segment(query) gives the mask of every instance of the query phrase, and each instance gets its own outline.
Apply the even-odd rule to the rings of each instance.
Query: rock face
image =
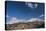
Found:
[[[29,29],[40,28],[44,28],[44,24],[45,26],[44,22],[39,21],[41,22],[36,21],[35,22],[31,22],[25,23],[19,23],[9,24],[5,24],[6,31],[7,30],[13,30],[24,29]]]

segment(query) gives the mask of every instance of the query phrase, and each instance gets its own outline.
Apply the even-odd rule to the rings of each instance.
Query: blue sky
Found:
[[[33,3],[29,2],[25,3],[27,2],[22,2],[12,1],[8,1],[6,5],[7,7],[7,8],[6,12],[7,10],[6,14],[7,12],[6,16],[8,21],[11,21],[9,20],[13,17],[17,17],[15,18],[23,20],[28,20],[33,17],[33,18],[43,18],[44,14],[44,4],[42,3]],[[40,16],[41,16],[42,17],[40,17]]]

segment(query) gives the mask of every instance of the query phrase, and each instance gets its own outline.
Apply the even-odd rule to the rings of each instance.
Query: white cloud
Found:
[[[35,4],[35,8],[37,8],[38,4]]]
[[[30,18],[29,20],[17,19],[16,17],[12,17],[10,21],[8,22],[6,23],[8,24],[10,24],[22,22],[28,23],[27,22],[39,21],[44,21],[38,18]]]
[[[7,24],[11,24],[20,22],[24,22],[24,20],[20,19],[15,18],[17,17],[12,17],[8,23],[7,21]]]
[[[33,8],[37,8],[38,4],[35,3],[33,6],[33,3],[26,2],[25,4],[29,6],[27,7]]]
[[[44,15],[43,14],[38,17],[43,17]]]
[[[6,23],[9,24],[10,24],[22,22],[28,23],[27,22],[39,21],[44,21],[44,20],[37,18],[30,18],[29,20],[19,19],[15,18],[17,17],[12,17],[9,22]],[[38,17],[41,17],[45,15],[42,14]],[[9,17],[7,14],[7,19]]]
[[[10,16],[6,15],[7,18]]]
[[[32,18],[26,21],[28,22],[39,21],[44,21],[38,18]]]
[[[16,17],[12,17],[8,23],[7,21],[7,24],[11,24],[15,22],[16,22]]]

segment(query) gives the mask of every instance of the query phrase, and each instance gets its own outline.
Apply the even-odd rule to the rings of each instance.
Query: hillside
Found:
[[[9,24],[5,24],[6,31],[7,30],[13,30],[24,29],[29,29],[40,28],[44,28],[44,24],[45,25],[43,21],[36,21],[32,22],[28,22],[26,23],[22,22],[24,23],[19,23]]]

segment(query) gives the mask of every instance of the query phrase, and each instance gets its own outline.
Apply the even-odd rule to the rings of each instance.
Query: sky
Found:
[[[35,20],[41,20],[42,19],[43,21],[44,15],[44,3],[37,3],[29,2],[25,2],[13,1],[8,1],[6,4],[6,20],[7,18],[6,22],[9,23],[14,23],[21,22],[25,22]]]

